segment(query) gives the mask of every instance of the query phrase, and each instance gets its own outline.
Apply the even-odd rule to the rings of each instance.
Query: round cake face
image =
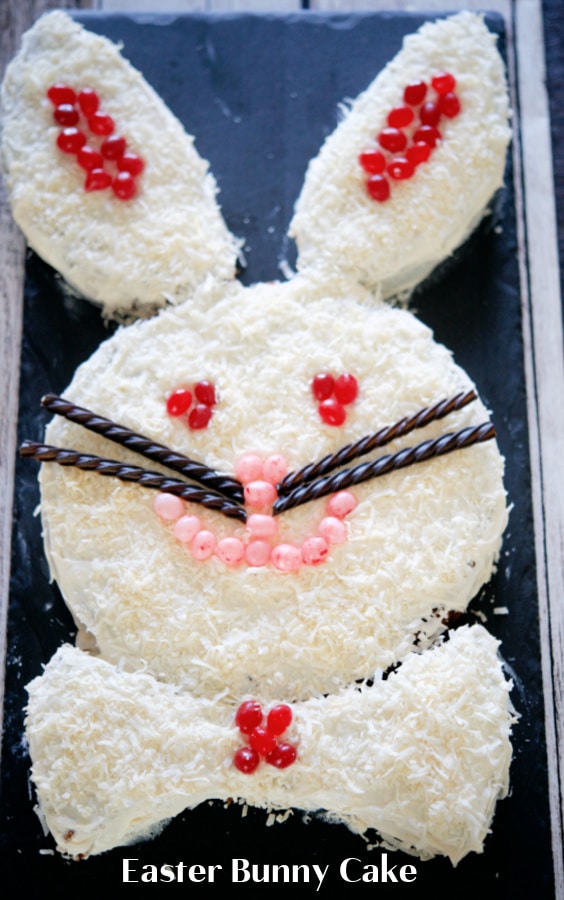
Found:
[[[64,397],[246,484],[245,523],[217,511],[91,472],[45,464],[41,472],[42,518],[51,569],[77,621],[93,635],[102,656],[131,670],[144,668],[157,678],[206,697],[223,691],[234,700],[247,693],[290,700],[330,693],[356,679],[368,678],[434,639],[450,610],[462,611],[493,571],[507,517],[501,458],[493,440],[401,469],[271,515],[275,488],[284,472],[296,470],[423,409],[474,387],[424,325],[406,311],[373,304],[360,288],[336,295],[300,276],[287,283],[209,288],[187,304],[117,332],[78,370]],[[47,442],[173,474],[79,425],[57,418],[48,426]],[[477,400],[357,461],[364,462],[489,419],[481,403]],[[206,424],[191,417],[201,393],[208,391]],[[328,407],[320,399],[329,375],[334,383]],[[338,407],[340,424],[327,423]],[[185,410],[186,391],[192,395],[192,405]]]

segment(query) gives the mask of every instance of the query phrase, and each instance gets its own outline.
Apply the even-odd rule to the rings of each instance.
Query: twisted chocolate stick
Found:
[[[331,476],[326,476],[299,486],[289,493],[279,497],[274,503],[273,514],[276,515],[289,509],[315,499],[401,468],[491,439],[495,437],[495,429],[492,423],[484,423],[478,426],[469,427],[458,432],[446,434],[413,447],[407,447],[393,454],[381,457],[374,461],[364,463],[350,469],[343,470]]]
[[[243,486],[235,479],[223,475],[201,463],[174,451],[146,437],[112,421],[53,394],[47,394],[41,401],[43,407],[111,440],[188,477],[202,485],[230,499],[243,503]]]
[[[334,453],[324,457],[316,463],[311,463],[296,471],[285,476],[278,486],[279,495],[289,493],[298,486],[318,478],[377,448],[385,445],[395,439],[405,435],[418,428],[422,428],[432,421],[440,419],[454,411],[462,408],[478,397],[474,389],[458,394],[450,399],[441,401],[431,407],[425,408],[410,416],[403,418],[395,424],[381,429],[374,434],[365,436],[354,443],[346,445]]]
[[[59,448],[27,440],[20,447],[20,457],[32,458],[41,462],[55,462],[63,466],[73,466],[86,471],[93,471],[106,476],[113,476],[123,481],[137,483],[142,486],[173,494],[191,502],[197,503],[222,513],[229,517],[245,522],[247,517],[246,510],[234,501],[177,479],[170,478],[145,469],[89,454],[84,454],[68,448]]]

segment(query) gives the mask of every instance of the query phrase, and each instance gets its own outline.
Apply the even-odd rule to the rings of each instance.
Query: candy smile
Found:
[[[292,542],[278,539],[278,518],[273,513],[273,507],[279,497],[277,486],[287,474],[286,460],[280,455],[269,456],[264,461],[254,453],[241,458],[236,468],[237,479],[243,484],[246,516],[245,528],[236,534],[218,537],[211,526],[206,525],[199,516],[188,511],[182,499],[169,493],[159,493],[154,502],[155,512],[163,521],[171,526],[174,536],[183,544],[194,559],[201,561],[216,557],[227,566],[234,567],[241,565],[255,568],[268,565],[281,572],[297,572],[302,565],[317,566],[328,558],[331,546],[346,543],[348,534],[344,519],[358,505],[354,495],[348,491],[341,491],[332,495],[327,502],[325,512],[314,533],[300,541]]]

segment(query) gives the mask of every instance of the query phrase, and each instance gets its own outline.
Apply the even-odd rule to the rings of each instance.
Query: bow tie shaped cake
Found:
[[[37,21],[6,73],[2,95],[2,161],[13,212],[31,247],[62,275],[68,287],[124,323],[77,371],[63,397],[47,394],[42,403],[53,415],[43,443],[24,441],[21,454],[40,461],[41,514],[48,565],[79,628],[77,646],[63,645],[29,687],[26,728],[39,807],[61,853],[78,860],[154,833],[160,823],[209,799],[233,799],[270,810],[298,809],[338,821],[423,859],[439,854],[456,863],[470,851],[480,852],[499,799],[507,792],[514,714],[496,640],[480,625],[451,627],[495,569],[508,512],[495,429],[472,381],[415,315],[390,299],[403,298],[471,234],[502,182],[510,133],[503,63],[481,16],[465,13],[424,25],[349,109],[310,165],[290,228],[298,250],[297,273],[283,281],[242,286],[234,276],[240,245],[221,219],[213,177],[179,122],[112,43],[87,31],[60,11]]]

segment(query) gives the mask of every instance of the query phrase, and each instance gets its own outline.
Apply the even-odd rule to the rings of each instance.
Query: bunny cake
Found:
[[[222,225],[206,165],[193,162],[201,180],[184,197],[192,220],[200,203],[207,208],[184,249],[198,262],[177,283],[172,265],[163,310],[117,330],[79,367],[63,397],[47,394],[42,403],[54,415],[42,443],[24,441],[21,454],[40,461],[42,527],[49,566],[80,631],[77,646],[64,645],[30,685],[26,727],[39,806],[60,852],[77,860],[150,835],[166,820],[207,800],[231,798],[270,810],[298,809],[348,826],[422,858],[445,855],[455,864],[470,851],[481,852],[499,798],[507,792],[514,716],[496,640],[480,625],[448,628],[492,576],[509,514],[494,426],[471,380],[417,316],[381,299],[419,278],[453,249],[470,231],[501,182],[509,133],[503,65],[480,16],[461,14],[420,29],[346,116],[310,167],[292,226],[299,247],[298,273],[288,280],[243,286],[232,277],[234,240]],[[164,177],[143,138],[143,167],[116,168],[136,177],[133,190],[105,163],[138,153],[122,143],[113,157],[64,144],[83,126],[46,123],[63,105],[83,116],[94,95],[131,136],[144,126],[140,111],[130,119],[125,98],[115,99],[92,61],[99,42],[55,12],[32,28],[4,84],[3,157],[15,210],[27,191],[14,158],[22,136],[13,111],[23,96],[46,125],[38,139],[66,193],[59,203],[79,206],[86,255],[101,220],[119,261],[119,235],[130,226],[151,233],[152,181]],[[99,272],[94,299],[110,314],[141,303],[158,304],[162,248],[146,246],[144,264],[155,276],[142,301],[138,278],[125,267],[119,299],[110,273]],[[418,196],[442,192],[447,181],[450,196],[424,237],[394,211],[418,217]],[[62,73],[56,51],[59,30],[67,34],[71,47]],[[472,150],[473,117],[486,116],[490,125]],[[103,165],[85,170],[80,151],[100,154]],[[337,231],[347,248],[345,262],[334,259]],[[131,104],[138,112],[137,76],[131,73]],[[398,265],[379,269],[382,247]],[[101,184],[84,188],[93,171]],[[70,278],[78,291],[83,270]]]

